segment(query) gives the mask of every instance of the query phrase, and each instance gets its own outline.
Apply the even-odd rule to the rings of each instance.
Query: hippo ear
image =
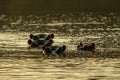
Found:
[[[29,38],[30,37],[31,40],[33,38],[33,34],[30,34]]]
[[[83,45],[83,43],[81,42],[78,44]]]

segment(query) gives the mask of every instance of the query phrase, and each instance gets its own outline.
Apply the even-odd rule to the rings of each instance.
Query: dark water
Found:
[[[7,80],[5,79],[14,80],[38,80],[42,79],[49,80],[55,80],[59,79],[68,80],[74,80],[78,79],[83,80],[119,80],[120,78],[120,28],[118,22],[113,22],[112,26],[109,25],[101,21],[102,22],[80,22],[76,21],[72,22],[59,22],[59,21],[50,23],[49,21],[44,23],[43,22],[38,24],[37,22],[32,22],[31,18],[31,22],[27,22],[23,24],[18,24],[17,22],[6,24],[2,24],[0,28],[1,29],[0,36],[0,80]],[[49,58],[51,59],[46,59],[42,58],[42,53],[41,49],[33,49],[29,51],[27,48],[28,47],[27,43],[28,37],[30,33],[35,33],[33,34],[42,33],[47,33],[45,34],[53,33],[55,34],[54,43],[53,45],[61,45],[66,44],[67,48],[66,52],[68,56],[68,58],[64,59],[55,59]],[[77,44],[81,41],[84,43],[96,42],[96,58],[92,58],[94,57],[89,54],[89,52],[84,52],[82,57],[76,52],[76,48]],[[120,18],[119,16],[116,17]]]

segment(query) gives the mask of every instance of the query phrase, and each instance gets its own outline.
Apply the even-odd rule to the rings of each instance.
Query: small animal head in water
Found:
[[[32,40],[29,39],[27,43],[30,45],[33,43]]]
[[[32,34],[30,34],[29,38],[30,36],[30,39],[32,39],[34,35]]]

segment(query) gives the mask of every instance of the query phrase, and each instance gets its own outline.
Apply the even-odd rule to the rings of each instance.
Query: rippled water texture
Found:
[[[12,22],[8,24],[1,24],[0,29],[0,76],[0,80],[8,80],[6,79],[13,80],[56,80],[60,79],[65,80],[113,80],[119,80],[120,78],[120,26],[117,22],[116,25],[110,26],[106,26],[107,24],[103,22],[69,22],[60,22],[60,21],[44,23],[35,23],[34,21],[28,22],[24,20],[23,21],[24,24],[21,24],[17,23],[22,21],[21,20],[21,19],[16,22]],[[34,49],[28,50],[28,46],[27,41],[29,38],[29,34],[31,33],[35,34],[42,33],[48,34],[50,33],[54,33],[55,35],[54,41],[53,45],[60,45],[60,46],[64,44],[67,46],[66,55],[67,53],[68,57],[64,59],[59,58],[43,58],[41,54],[42,54],[42,50],[40,49]],[[77,45],[80,41],[84,43],[89,43],[94,42],[96,45],[96,57],[92,58],[94,57],[88,52],[83,52],[81,57],[80,54],[81,53],[77,53],[76,48]],[[118,16],[119,18],[120,20],[120,16]]]

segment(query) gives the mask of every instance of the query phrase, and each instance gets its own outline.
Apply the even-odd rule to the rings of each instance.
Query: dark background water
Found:
[[[28,14],[26,15],[31,14],[38,14],[42,11],[45,10],[49,11],[47,10],[51,11],[52,10],[56,10],[60,11],[61,10],[65,12],[68,11],[96,11],[103,12],[116,11],[120,11],[120,4],[119,6],[120,1],[118,0],[90,0],[92,1],[86,0],[1,0],[0,3],[0,13],[3,13],[11,15],[23,15]]]

